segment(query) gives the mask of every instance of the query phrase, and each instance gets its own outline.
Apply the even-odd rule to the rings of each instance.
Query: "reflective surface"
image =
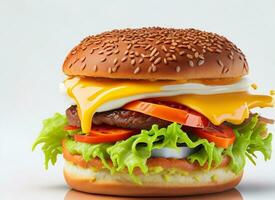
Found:
[[[64,200],[222,200],[243,200],[243,198],[240,192],[236,189],[233,189],[228,191],[220,193],[211,194],[194,196],[180,197],[172,197],[162,198],[158,197],[154,198],[131,197],[117,197],[100,195],[96,195],[84,193],[73,190],[69,190],[66,195],[65,194]]]

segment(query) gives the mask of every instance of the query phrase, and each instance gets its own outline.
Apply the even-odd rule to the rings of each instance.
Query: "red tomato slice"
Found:
[[[76,130],[80,129],[80,127],[70,125],[66,125],[65,127],[64,125],[64,130],[73,130],[71,131]]]
[[[193,130],[192,132],[201,138],[205,138],[206,139],[210,142],[214,142],[216,146],[220,147],[227,148],[232,144],[234,143],[236,137],[232,128],[228,126],[224,125],[221,125],[217,127],[215,126],[210,126],[202,129],[196,128],[191,129]]]
[[[126,129],[108,126],[93,126],[90,132],[90,134],[86,135],[78,135],[78,134],[73,136],[76,141],[81,142],[93,144],[102,143],[114,142],[122,140],[124,140],[137,133],[137,131],[136,130]]]
[[[201,128],[208,126],[209,122],[209,120],[205,117],[199,113],[192,110],[184,106],[180,105],[182,107],[178,108],[174,108],[176,107],[180,107],[176,104],[172,104],[167,102],[163,102],[157,101],[159,103],[154,103],[143,101],[135,101],[125,105],[123,108],[127,110],[135,111],[138,112],[162,119],[167,121],[174,122],[181,124],[185,126]],[[174,106],[168,106],[165,104],[172,105]]]

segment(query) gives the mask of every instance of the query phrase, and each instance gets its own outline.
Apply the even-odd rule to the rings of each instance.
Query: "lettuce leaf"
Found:
[[[249,122],[242,126],[236,127],[234,131],[236,135],[236,141],[229,148],[224,151],[224,154],[231,157],[230,168],[233,172],[237,173],[241,172],[244,167],[246,163],[246,157],[248,157],[251,162],[255,164],[253,157],[256,157],[255,152],[261,152],[263,155],[265,160],[270,160],[271,156],[272,149],[271,148],[272,134],[268,134],[268,135],[264,140],[261,136],[261,132],[267,132],[266,124],[264,124],[258,121],[258,117],[256,114]]]
[[[228,155],[231,159],[229,168],[236,173],[241,172],[245,165],[247,156],[255,164],[256,152],[261,152],[266,160],[270,159],[271,155],[271,147],[272,135],[270,134],[263,140],[260,134],[267,131],[266,124],[259,122],[257,115],[253,116],[250,121],[239,126],[234,127],[234,131],[236,135],[236,139],[235,143],[226,149],[216,147],[215,144],[204,139],[199,138],[191,134],[189,135],[181,129],[181,125],[174,123],[165,128],[159,128],[154,124],[150,130],[142,130],[140,134],[135,135],[123,141],[119,141],[115,143],[89,144],[74,141],[71,137],[72,134],[82,134],[80,133],[62,130],[67,123],[66,116],[57,113],[52,118],[46,119],[43,123],[43,128],[39,136],[33,145],[33,151],[38,144],[42,144],[42,149],[45,156],[45,167],[48,168],[49,160],[54,165],[58,155],[62,153],[62,140],[66,139],[65,146],[71,154],[77,154],[82,155],[83,159],[87,161],[97,157],[102,161],[105,168],[109,169],[112,173],[116,171],[121,171],[127,169],[128,173],[136,180],[133,172],[135,168],[139,168],[144,174],[148,173],[147,159],[151,157],[151,153],[153,149],[160,149],[164,147],[178,149],[179,144],[184,144],[190,148],[194,148],[197,150],[187,158],[191,163],[198,162],[200,166],[208,165],[208,170],[211,166],[216,167],[222,162],[223,156]],[[112,160],[112,165],[108,165],[108,160]]]
[[[64,127],[67,123],[67,117],[58,113],[57,113],[51,118],[49,118],[43,121],[43,127],[38,137],[35,141],[32,147],[33,152],[34,151],[37,145],[42,144],[42,150],[44,154],[45,158],[45,160],[44,164],[46,169],[48,169],[49,162],[50,160],[53,166],[56,162],[58,154],[62,154],[62,140],[68,136],[68,131],[64,131]]]
[[[109,157],[106,150],[113,144],[108,143],[93,144],[93,145],[90,144],[77,142],[71,139],[68,139],[66,142],[66,147],[71,154],[78,154],[82,155],[83,159],[86,161],[88,161],[92,159],[97,157],[100,158],[105,168],[112,170],[110,166],[108,165],[107,160]]]
[[[189,137],[186,132],[181,129],[181,125],[174,123],[165,128],[159,129],[157,125],[152,126],[151,130],[142,130],[140,134],[131,137],[124,141],[120,141],[106,150],[109,155],[117,171],[121,171],[125,168],[127,168],[130,175],[132,175],[135,168],[139,168],[144,173],[148,173],[148,167],[146,164],[147,159],[151,157],[151,153],[153,149],[160,149],[164,147],[178,149],[178,144],[184,144],[188,147],[192,148],[201,147],[205,150],[205,154],[207,154],[206,159],[203,163],[208,162],[208,167],[210,168],[213,161],[216,162],[216,160],[213,160],[213,152],[215,148],[215,144],[209,142],[205,139],[200,139],[196,138],[193,142]]]

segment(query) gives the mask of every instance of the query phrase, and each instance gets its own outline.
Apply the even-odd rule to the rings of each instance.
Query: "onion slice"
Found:
[[[191,149],[187,147],[178,147],[178,149],[176,149],[164,147],[165,148],[157,149],[152,150],[152,157],[156,157],[169,158],[174,158],[179,159],[188,157],[192,152],[193,154],[194,149]]]

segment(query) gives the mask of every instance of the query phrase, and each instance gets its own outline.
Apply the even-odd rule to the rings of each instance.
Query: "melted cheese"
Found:
[[[250,109],[257,107],[269,107],[273,106],[273,99],[271,96],[261,95],[253,95],[246,92],[239,92],[237,93],[233,93],[210,95],[195,95],[191,94],[181,95],[170,97],[157,98],[161,100],[173,101],[185,105],[202,114],[208,118],[214,125],[219,125],[225,121],[229,122],[236,125],[240,124],[249,117],[249,113]]]
[[[124,97],[132,96],[132,95],[148,93],[159,92],[161,87],[159,83],[153,82],[149,84],[144,82],[140,82],[137,85],[135,82],[125,81],[103,80],[105,81],[100,80],[92,79],[94,80],[75,77],[75,78],[65,80],[64,83],[67,90],[67,94],[74,100],[77,105],[79,118],[80,118],[82,130],[84,133],[88,133],[90,130],[93,116],[97,109],[99,107],[106,102]]]
[[[106,103],[110,103],[124,99],[131,101],[138,99],[153,97],[162,97],[166,100],[179,102],[203,114],[213,123],[217,125],[225,121],[226,121],[236,124],[242,123],[249,115],[249,109],[257,106],[264,107],[272,105],[272,97],[268,96],[255,95],[251,95],[245,92],[239,93],[235,93],[208,95],[186,94],[186,91],[180,91],[176,90],[172,91],[163,91],[161,90],[167,86],[178,85],[185,83],[184,81],[157,81],[153,82],[145,81],[110,80],[104,79],[93,79],[74,77],[75,78],[70,78],[64,81],[65,86],[67,89],[67,93],[74,101],[77,105],[79,117],[81,121],[81,125],[83,133],[88,133],[90,130],[92,122],[92,118],[95,112],[100,111],[100,107]],[[130,99],[133,97],[138,97],[135,99]],[[164,97],[165,96],[171,96],[169,97]]]

